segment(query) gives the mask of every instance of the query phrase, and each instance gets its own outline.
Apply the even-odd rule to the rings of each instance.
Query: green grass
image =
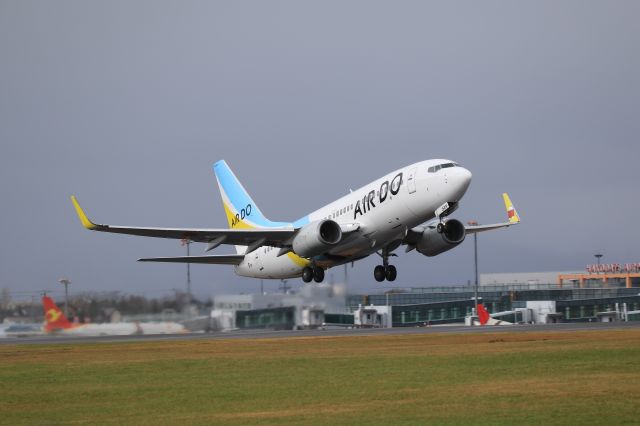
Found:
[[[0,346],[0,424],[118,423],[157,424],[283,424],[342,424],[365,423],[388,424],[513,424],[517,422],[553,424],[619,424],[639,422],[640,399],[640,330],[576,332],[475,334],[461,335],[444,334],[248,340],[206,340],[202,341]]]

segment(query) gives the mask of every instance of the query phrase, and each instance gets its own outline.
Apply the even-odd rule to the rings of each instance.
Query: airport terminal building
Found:
[[[632,272],[595,273],[571,272],[553,272],[482,274],[477,294],[491,314],[500,314],[501,319],[511,322],[561,322],[635,320],[640,319],[640,274]],[[462,322],[470,315],[475,304],[473,286],[449,286],[445,287],[418,287],[405,290],[390,290],[381,294],[353,295],[348,297],[347,304],[350,310],[357,311],[358,307],[374,305],[392,306],[392,326],[418,326]]]
[[[310,328],[322,326],[379,326],[410,327],[464,322],[474,312],[474,286],[421,287],[403,289],[386,289],[366,294],[336,295],[331,286],[319,286],[309,285],[296,295],[232,295],[215,297],[213,315],[217,329],[240,328]],[[640,276],[631,272],[621,278],[618,272],[592,274],[570,271],[480,275],[479,298],[494,318],[515,323],[580,322],[640,320]]]
[[[596,321],[619,317],[624,310],[632,313],[628,320],[636,319],[640,310],[640,288],[591,288],[587,289],[550,287],[540,288],[526,285],[482,286],[477,294],[491,314],[503,313],[501,319],[511,322],[531,322],[533,313],[527,317],[517,313],[520,310],[543,310],[548,312],[540,322],[559,322]],[[392,306],[392,326],[417,326],[464,322],[466,316],[471,315],[475,304],[473,287],[463,287],[429,288],[414,288],[401,292],[391,292],[384,294],[350,295],[347,302],[349,310],[355,311],[361,306]]]

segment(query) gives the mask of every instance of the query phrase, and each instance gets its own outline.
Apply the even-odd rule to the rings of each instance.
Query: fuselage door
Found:
[[[416,169],[412,169],[408,174],[407,183],[408,192],[411,194],[415,192],[416,190],[416,179],[415,177],[416,173]]]

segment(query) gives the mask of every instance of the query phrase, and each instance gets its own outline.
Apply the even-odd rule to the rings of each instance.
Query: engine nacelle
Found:
[[[455,247],[464,241],[466,234],[465,226],[459,221],[455,219],[450,219],[442,223],[441,232],[437,229],[427,228],[423,233],[416,245],[416,250],[422,254],[430,257],[438,255]]]
[[[308,224],[301,228],[293,239],[292,246],[294,252],[299,256],[309,258],[323,253],[333,246],[339,243],[342,237],[342,232],[339,224],[332,220],[325,219]]]

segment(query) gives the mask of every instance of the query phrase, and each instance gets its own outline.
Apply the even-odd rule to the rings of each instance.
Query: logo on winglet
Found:
[[[507,193],[503,193],[503,198],[508,217],[509,222],[513,224],[518,223],[520,222],[520,218],[509,197]]]

